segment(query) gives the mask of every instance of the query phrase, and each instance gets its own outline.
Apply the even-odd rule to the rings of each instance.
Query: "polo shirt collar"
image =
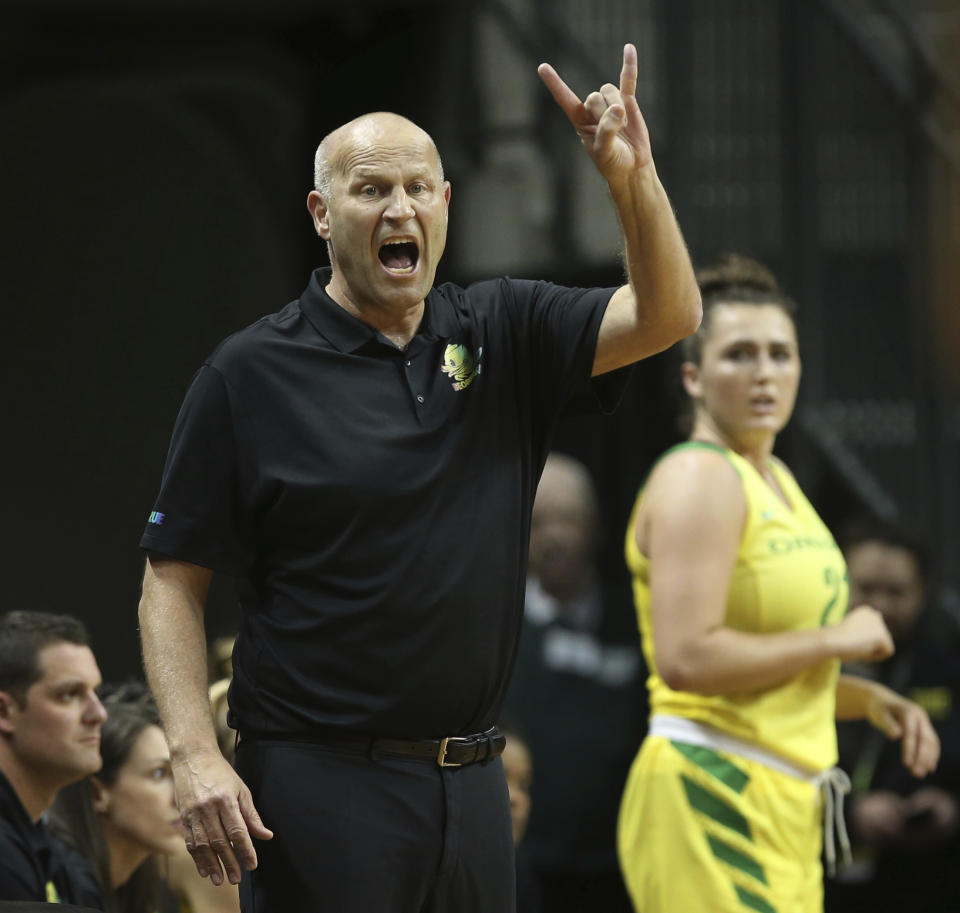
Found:
[[[301,309],[313,327],[336,348],[343,352],[354,352],[371,342],[384,339],[375,329],[347,311],[333,300],[324,289],[331,279],[332,271],[329,267],[314,270],[306,288],[299,299]],[[416,336],[424,340],[451,338],[460,329],[453,304],[435,289],[431,289],[427,297],[424,314]]]

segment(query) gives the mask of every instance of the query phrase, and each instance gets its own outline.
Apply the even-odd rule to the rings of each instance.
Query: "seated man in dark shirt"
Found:
[[[104,909],[95,881],[84,860],[48,832],[41,818],[61,788],[101,769],[100,728],[107,714],[96,693],[102,679],[83,624],[68,616],[28,612],[12,612],[0,618],[0,899],[68,903]]]

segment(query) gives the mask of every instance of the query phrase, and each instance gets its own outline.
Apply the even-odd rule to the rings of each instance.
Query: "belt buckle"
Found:
[[[463,766],[463,762],[450,762],[446,760],[446,755],[448,743],[452,741],[459,742],[468,743],[471,739],[463,737],[445,737],[440,740],[440,746],[437,758],[437,764],[441,767],[458,767]]]

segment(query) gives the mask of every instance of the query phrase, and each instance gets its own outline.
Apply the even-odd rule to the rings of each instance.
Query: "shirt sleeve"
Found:
[[[232,405],[226,380],[214,367],[205,364],[194,377],[176,421],[158,495],[139,545],[144,549],[236,576],[245,574],[250,564],[252,551],[240,477],[238,438],[238,418]]]
[[[516,313],[515,318],[522,329],[531,360],[533,382],[543,387],[544,397],[550,393],[546,386],[552,387],[555,396],[557,384],[566,414],[599,411],[608,414],[615,409],[621,398],[631,373],[630,366],[596,377],[591,377],[600,325],[607,306],[617,288],[584,288],[565,287],[542,281],[510,280],[509,287]]]

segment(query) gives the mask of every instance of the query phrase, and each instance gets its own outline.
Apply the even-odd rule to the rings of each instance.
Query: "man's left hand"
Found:
[[[591,93],[582,102],[550,64],[544,63],[537,68],[539,75],[576,130],[588,153],[603,176],[612,184],[624,180],[637,170],[652,166],[653,160],[648,131],[635,97],[637,78],[637,53],[634,44],[625,44],[619,88],[610,83]]]

